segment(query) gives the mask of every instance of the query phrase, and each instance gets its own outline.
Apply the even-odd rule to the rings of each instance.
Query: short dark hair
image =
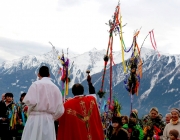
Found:
[[[22,102],[22,97],[25,97],[26,95],[26,93],[22,93],[20,97],[20,102]]]
[[[49,77],[50,73],[49,75],[49,68],[46,66],[41,66],[39,70],[39,75],[42,77]]]
[[[13,94],[8,92],[8,93],[5,94],[5,98],[8,97],[12,97],[13,99]]]
[[[122,121],[122,117],[113,116],[112,119],[112,123],[117,123],[121,126],[123,126]]]
[[[81,84],[77,83],[78,84],[74,84],[72,88],[72,92],[74,96],[79,95],[83,95],[84,93],[84,88]]]

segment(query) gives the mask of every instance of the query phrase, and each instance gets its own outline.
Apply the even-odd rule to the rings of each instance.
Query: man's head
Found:
[[[137,113],[134,111],[132,111],[130,115],[129,122],[135,124],[137,123],[138,117]]]
[[[2,101],[6,100],[5,99],[5,93],[3,93],[2,96]]]
[[[167,113],[165,117],[166,124],[170,123],[171,117],[171,113]]]
[[[50,77],[49,68],[46,66],[41,66],[39,70],[38,76],[39,78],[46,77]]]
[[[79,84],[74,84],[72,88],[72,92],[74,96],[81,95],[85,94],[84,93],[84,88],[81,84],[77,83]]]
[[[13,94],[11,93],[7,93],[6,92],[5,97],[6,102],[10,102],[9,103],[13,101]]]
[[[21,103],[26,95],[26,93],[22,93],[20,99],[20,101]]]

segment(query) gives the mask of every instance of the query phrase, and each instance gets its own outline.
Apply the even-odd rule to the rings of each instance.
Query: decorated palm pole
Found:
[[[68,71],[69,65],[69,58],[68,57],[66,58],[65,59],[64,54],[62,50],[62,56],[58,56],[58,58],[60,61],[63,67],[62,68],[61,67],[59,71],[61,74],[61,79],[60,77],[62,84],[62,94],[65,102],[66,95],[67,97],[68,94],[68,85],[70,81],[70,78],[68,77],[69,69]],[[68,55],[68,49],[67,51],[67,57]]]
[[[50,42],[49,42],[53,48],[53,54],[54,58],[53,56],[54,60],[57,56],[58,58],[58,59],[60,62],[62,66],[61,68],[60,66],[58,73],[61,74],[60,81],[61,79],[61,89],[63,90],[61,90],[63,98],[64,103],[66,99],[67,94],[68,96],[69,84],[70,80],[69,75],[71,69],[72,69],[74,62],[74,60],[72,63],[70,68],[69,69],[70,61],[68,57],[68,47],[67,50],[67,57],[65,58],[63,50],[62,51],[62,55],[59,55],[59,51],[55,49],[55,45],[54,47],[53,44]]]
[[[153,30],[151,30],[145,38],[141,46],[141,48],[140,49],[137,42],[137,38],[140,32],[140,29],[135,31],[134,36],[133,34],[133,39],[131,47],[128,49],[127,50],[124,41],[122,28],[127,25],[122,25],[122,18],[120,10],[120,2],[119,2],[115,9],[112,22],[110,19],[108,24],[110,28],[109,33],[109,38],[108,47],[106,53],[106,55],[104,57],[104,68],[102,78],[101,88],[97,94],[99,95],[99,107],[101,106],[101,102],[102,98],[105,94],[104,87],[104,82],[106,71],[108,61],[110,60],[110,88],[109,93],[110,91],[109,104],[109,110],[112,103],[112,74],[113,76],[112,67],[113,57],[112,52],[113,48],[113,33],[117,34],[119,35],[120,43],[122,54],[122,63],[124,71],[124,73],[126,76],[125,80],[124,81],[125,87],[131,96],[131,110],[132,112],[133,96],[134,94],[138,95],[140,83],[140,79],[142,78],[142,68],[143,62],[140,55],[141,49],[143,45],[146,38],[150,35],[150,40],[153,47],[155,51],[157,51],[158,55],[160,56],[159,52],[158,52]],[[125,61],[124,56],[124,54],[129,52],[132,51],[132,54],[129,60]]]
[[[112,64],[113,60],[112,51],[113,47],[112,49],[113,43],[113,37],[112,35],[112,40],[110,48],[110,100],[109,109],[111,109],[112,101],[112,93],[113,95],[112,86],[112,74],[113,74],[112,70],[112,66],[113,62]]]
[[[128,51],[126,51],[124,43],[123,38],[123,36],[121,36],[121,41],[122,49],[123,47],[125,52],[129,52],[129,51],[131,48],[132,52],[130,59],[126,62],[126,68],[124,69],[125,71],[126,77],[124,81],[125,85],[125,87],[130,94],[131,101],[130,112],[132,112],[133,99],[133,95],[136,94],[138,96],[139,89],[140,83],[140,81],[142,77],[142,68],[143,62],[140,55],[141,53],[141,49],[146,38],[150,35],[151,42],[153,47],[155,50],[157,49],[156,44],[154,37],[152,38],[154,39],[151,39],[153,35],[154,36],[153,31],[149,32],[149,33],[145,38],[141,46],[141,48],[140,49],[137,42],[137,38],[140,32],[140,30],[138,30],[134,33],[133,38],[133,42],[130,48]],[[159,52],[157,51],[159,56],[160,56]],[[154,47],[153,44],[153,40],[154,42]]]
[[[110,94],[110,98],[109,109],[110,109],[112,101],[112,75],[113,75],[112,73],[113,57],[112,53],[113,47],[113,32],[115,31],[116,25],[117,24],[116,21],[116,10],[113,17],[113,21],[109,20],[109,23],[108,24],[110,28],[109,33],[109,40],[107,49],[106,54],[104,57],[104,68],[102,78],[101,87],[98,93],[97,93],[99,96],[99,108],[101,105],[102,97],[104,97],[105,93],[104,88],[103,90],[104,84],[104,80],[106,72],[106,71],[108,60],[110,60],[110,88],[109,90]]]

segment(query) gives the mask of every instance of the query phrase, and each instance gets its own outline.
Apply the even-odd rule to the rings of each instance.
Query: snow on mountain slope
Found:
[[[141,57],[143,60],[143,76],[141,80],[139,93],[139,97],[134,97],[134,106],[141,110],[145,110],[147,111],[149,107],[154,105],[162,109],[165,107],[167,108],[175,103],[177,107],[179,105],[180,95],[179,83],[180,81],[180,55],[173,55],[163,54],[161,51],[161,55],[159,58],[157,53],[153,50],[145,48],[141,48]],[[0,64],[0,85],[1,83],[0,91],[1,93],[11,91],[16,94],[16,98],[21,92],[27,92],[27,90],[33,81],[34,82],[37,78],[38,68],[42,65],[46,65],[50,67],[51,75],[53,82],[61,88],[60,80],[60,76],[58,72],[60,67],[63,67],[58,59],[57,51],[61,56],[61,52],[52,47],[52,50],[45,54],[37,56],[38,55],[30,55],[11,61],[6,61]],[[69,88],[76,82],[83,83],[85,87],[87,85],[86,76],[86,70],[90,70],[93,82],[95,86],[96,90],[99,90],[101,85],[102,79],[102,75],[104,67],[104,62],[103,58],[106,53],[106,50],[98,50],[94,48],[91,50],[82,54],[74,54],[70,52],[68,54],[68,58],[70,59],[70,68],[69,76],[71,80]],[[113,60],[115,64],[113,67],[113,92],[117,94],[119,100],[123,105],[125,110],[128,109],[128,103],[129,97],[126,90],[125,90],[123,81],[126,75],[123,72],[121,51],[113,52]],[[104,87],[108,94],[109,82],[109,63],[108,63],[106,75],[104,83]],[[125,53],[125,60],[130,58],[131,53]],[[161,96],[161,98],[156,98],[157,95]],[[66,52],[64,52],[65,56],[67,56]]]
[[[86,52],[82,54],[76,54],[70,53],[69,52],[68,57],[70,60],[70,65],[69,67],[71,68],[70,75],[72,83],[76,82],[80,82],[86,79],[87,73],[86,75],[86,70],[90,70],[91,72],[90,74],[92,75],[96,73],[101,72],[104,68],[104,63],[103,58],[106,53],[106,50],[98,50],[95,48],[87,52]],[[1,73],[5,73],[9,74],[15,71],[22,70],[24,70],[32,68],[37,68],[43,63],[49,64],[51,70],[53,74],[57,79],[55,80],[58,80],[58,72],[60,67],[62,67],[60,61],[56,58],[58,57],[57,52],[58,54],[58,51],[60,56],[61,54],[59,51],[54,48],[51,48],[53,49],[49,52],[45,54],[37,56],[38,55],[30,55],[22,57],[22,58],[11,61],[6,61],[1,64],[0,65]],[[141,52],[141,56],[144,62],[147,62],[145,61],[153,58],[149,58],[153,55],[157,53],[153,50],[145,48],[142,48]],[[122,62],[122,58],[121,51],[117,51],[119,52],[113,52],[113,60],[115,64],[118,64]],[[130,58],[131,53],[125,53],[125,60],[129,58]],[[180,57],[176,57],[178,60],[177,64],[179,64],[179,59]],[[149,68],[154,64],[150,64],[148,68],[144,68],[147,69]],[[65,57],[67,57],[66,52],[63,53],[65,53]],[[107,68],[109,67],[109,63],[108,62]],[[37,69],[35,73],[36,75],[37,73]],[[71,88],[72,84],[70,84]]]

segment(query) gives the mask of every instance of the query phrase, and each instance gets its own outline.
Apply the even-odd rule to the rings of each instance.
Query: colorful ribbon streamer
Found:
[[[151,43],[155,51],[156,50],[158,54],[159,57],[160,55],[160,53],[158,52],[156,43],[153,30],[152,30],[149,32],[150,36]]]

